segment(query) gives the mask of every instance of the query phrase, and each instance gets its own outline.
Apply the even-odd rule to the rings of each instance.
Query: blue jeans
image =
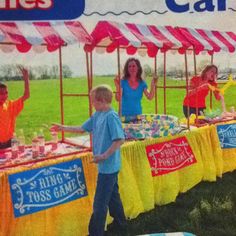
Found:
[[[123,206],[120,198],[118,184],[118,173],[111,174],[98,174],[97,185],[94,199],[93,208],[93,213],[90,220],[89,227],[89,236],[103,236],[108,208],[109,208],[110,215],[114,218],[114,222],[121,226],[126,225],[126,220],[125,218]]]
[[[0,149],[3,149],[11,147],[11,139],[7,140],[9,141],[4,142],[0,142]]]

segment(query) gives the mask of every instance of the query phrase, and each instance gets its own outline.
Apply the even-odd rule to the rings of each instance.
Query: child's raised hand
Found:
[[[19,65],[19,66],[16,67],[21,71],[21,72],[24,79],[24,80],[29,79],[29,74],[28,70],[24,67]]]

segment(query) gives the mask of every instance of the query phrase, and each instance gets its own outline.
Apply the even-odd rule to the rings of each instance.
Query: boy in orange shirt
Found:
[[[23,96],[15,100],[8,100],[8,89],[6,85],[2,83],[0,83],[0,149],[2,149],[7,148],[11,146],[11,139],[13,135],[15,128],[15,124],[17,116],[19,115],[22,110],[24,106],[24,101],[28,99],[30,97],[29,84],[29,75],[28,71],[24,68],[23,67],[19,67],[20,70],[23,76],[24,82],[24,92]]]

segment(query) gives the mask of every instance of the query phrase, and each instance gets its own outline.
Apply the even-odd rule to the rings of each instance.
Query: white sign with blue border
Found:
[[[55,206],[86,196],[87,196],[87,191],[81,159],[78,159],[66,162],[58,164],[36,169],[31,170],[9,175],[9,180],[14,212],[15,217],[18,217],[36,212]]]
[[[222,149],[231,148],[236,148],[236,124],[228,124],[224,125],[217,125],[217,131],[220,143]]]

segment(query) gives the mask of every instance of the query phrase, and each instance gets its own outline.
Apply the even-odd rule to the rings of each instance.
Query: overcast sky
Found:
[[[86,5],[84,14],[77,19],[81,21],[89,33],[91,32],[99,20],[110,20],[122,22],[127,22],[145,24],[180,26],[187,27],[219,30],[224,31],[231,31],[236,32],[236,9],[236,0],[226,0],[226,11],[218,12],[205,12],[199,13],[194,10],[194,3],[199,2],[192,0],[187,1],[183,0],[176,0],[176,3],[183,4],[190,2],[190,8],[188,12],[184,13],[176,13],[171,11],[167,8],[164,0],[125,0],[121,1],[101,0],[86,0]],[[58,52],[50,53],[36,54],[32,52],[25,54],[13,53],[7,54],[0,52],[0,59],[2,63],[22,63],[26,65],[39,65],[49,64],[53,65],[58,63]],[[63,63],[69,65],[75,74],[82,75],[86,73],[85,59],[85,55],[83,51],[83,45],[74,45],[63,49]],[[117,68],[116,53],[112,54],[103,54],[105,55],[94,54],[94,74],[113,74],[117,72]],[[236,57],[232,54],[222,53],[215,56],[215,63],[221,67],[227,66],[236,67]],[[181,56],[169,54],[168,66],[179,65],[183,63],[183,59]],[[127,11],[133,14],[137,11],[141,11],[145,13],[154,12],[148,15],[140,13],[134,15],[130,15],[126,13],[116,16],[112,14],[108,14],[104,16],[100,16],[93,12],[99,12],[100,14],[104,14],[108,11],[113,12],[116,14]],[[148,64],[152,65],[153,61],[149,58],[141,58],[142,64]],[[215,5],[215,9],[217,9],[218,0],[212,0],[212,4]],[[121,57],[122,63],[127,59],[127,55],[123,54]],[[162,64],[162,56],[158,55],[158,63]],[[156,12],[167,12],[164,14],[159,14]],[[199,57],[198,61],[203,58]],[[204,58],[209,58],[205,56]]]

